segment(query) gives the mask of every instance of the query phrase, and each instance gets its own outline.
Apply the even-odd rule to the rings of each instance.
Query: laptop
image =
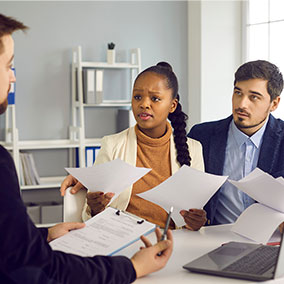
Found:
[[[272,246],[238,242],[229,242],[206,254],[184,265],[183,268],[193,272],[209,274],[227,277],[235,278],[258,281],[263,281],[278,278],[284,275],[284,248],[283,233],[281,239],[280,246]]]

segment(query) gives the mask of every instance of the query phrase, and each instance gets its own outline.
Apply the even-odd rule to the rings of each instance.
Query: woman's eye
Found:
[[[159,101],[160,101],[160,99],[156,97],[152,97],[152,101],[156,102]]]
[[[134,99],[136,100],[140,100],[141,98],[141,96],[139,95],[134,95]]]

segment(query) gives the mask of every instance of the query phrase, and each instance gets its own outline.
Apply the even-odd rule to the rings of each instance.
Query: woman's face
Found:
[[[132,102],[132,110],[137,123],[140,130],[149,137],[156,138],[163,136],[166,130],[166,126],[167,118],[170,113],[174,112],[176,108],[178,103],[177,99],[172,99],[172,89],[168,89],[166,84],[166,80],[164,76],[157,74],[153,72],[146,72],[137,79],[134,85],[133,91]]]

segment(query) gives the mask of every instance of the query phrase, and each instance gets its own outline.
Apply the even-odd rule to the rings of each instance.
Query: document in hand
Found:
[[[138,240],[141,235],[145,235],[155,230],[156,225],[146,221],[141,222],[141,218],[129,214],[110,207],[109,207],[102,212],[87,221],[86,222],[86,226],[82,229],[71,231],[65,235],[49,243],[53,250],[57,250],[82,256],[92,256],[100,254],[103,255],[112,255],[136,241]]]
[[[257,168],[244,178],[238,181],[229,180],[229,182],[258,202],[258,203],[252,205],[245,210],[239,217],[233,226],[231,230],[255,241],[263,244],[267,243],[277,226],[284,221],[284,184],[282,177],[277,179]]]
[[[90,191],[96,191],[111,192],[115,193],[114,199],[119,194],[125,189],[134,183],[151,170],[146,168],[134,167],[119,159],[115,159],[115,160],[101,164],[90,167],[84,168],[65,168],[67,172],[73,176],[79,181]]]
[[[185,224],[184,220],[179,213],[182,209],[188,210],[191,208],[202,208],[212,196],[226,180],[227,176],[219,176],[202,172],[184,165],[178,170],[178,171],[162,183],[154,188],[138,195],[141,197],[157,204],[162,207],[167,211],[172,205],[175,208],[172,214],[172,218],[177,226],[181,226]]]

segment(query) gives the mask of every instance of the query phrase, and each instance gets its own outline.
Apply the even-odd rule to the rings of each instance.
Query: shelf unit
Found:
[[[73,49],[72,56],[72,83],[71,87],[72,91],[72,119],[69,131],[69,139],[34,140],[19,140],[19,132],[16,126],[16,108],[15,104],[9,105],[5,114],[5,136],[4,141],[0,141],[0,144],[10,151],[15,163],[15,166],[19,177],[20,159],[20,150],[69,149],[69,163],[68,167],[75,165],[74,156],[74,152],[77,147],[79,154],[79,167],[85,167],[85,147],[90,146],[95,147],[100,145],[100,138],[85,138],[85,129],[84,108],[88,107],[97,108],[130,108],[131,104],[130,95],[129,100],[112,100],[104,101],[100,104],[87,104],[83,103],[83,89],[82,74],[83,68],[104,69],[130,70],[131,74],[130,90],[136,76],[141,70],[141,56],[139,48],[130,50],[130,54],[131,58],[130,63],[119,63],[109,64],[105,62],[90,62],[82,61],[82,56],[81,47],[79,46]],[[59,188],[64,177],[62,176],[54,176],[50,177],[40,177],[41,184],[37,185],[20,185],[21,191],[34,190],[40,190],[52,188]]]
[[[131,104],[131,95],[129,95],[129,100],[108,100],[98,104],[86,104],[83,100],[83,78],[82,74],[84,68],[99,69],[105,69],[130,70],[130,83],[129,88],[131,93],[132,86],[137,74],[141,72],[141,53],[139,48],[131,49],[130,52],[130,63],[115,63],[111,64],[104,62],[96,62],[82,61],[82,50],[81,46],[75,47],[72,52],[72,124],[70,128],[70,138],[73,140],[79,141],[79,165],[85,165],[85,146],[89,145],[94,141],[85,138],[85,119],[84,108],[89,107],[99,108],[106,107],[117,108],[126,107],[130,108]],[[92,144],[93,146],[97,146],[97,144]]]
[[[15,166],[19,176],[20,150],[32,150],[55,149],[71,149],[78,148],[79,144],[78,141],[71,141],[70,139],[48,140],[26,140],[20,141],[18,135],[18,129],[16,128],[15,117],[15,105],[9,105],[6,112],[5,116],[5,140],[0,142],[0,144],[10,151],[14,160]],[[21,190],[37,189],[52,188],[59,188],[64,177],[60,176],[53,176],[51,177],[40,177],[41,184],[37,185],[20,185]],[[99,144],[99,139],[95,142]]]

